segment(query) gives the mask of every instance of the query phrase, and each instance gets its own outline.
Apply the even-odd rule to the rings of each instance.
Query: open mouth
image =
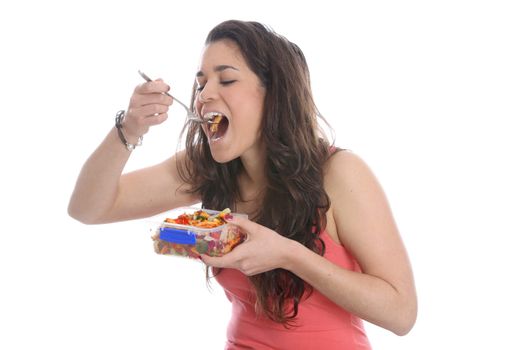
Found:
[[[225,134],[228,128],[229,124],[229,120],[224,114],[216,112],[210,112],[205,115],[203,119],[211,121],[206,124],[208,129],[208,133],[211,141],[215,141],[221,139]]]

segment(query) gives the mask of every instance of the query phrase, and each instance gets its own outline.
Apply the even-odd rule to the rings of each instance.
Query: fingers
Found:
[[[147,105],[135,108],[130,109],[134,115],[138,116],[139,117],[149,117],[156,116],[163,113],[167,113],[169,109],[169,106],[160,104],[150,104],[152,105]]]
[[[238,226],[241,230],[247,234],[251,234],[256,233],[260,230],[262,226],[252,221],[247,218],[240,216],[233,216],[233,218],[228,220],[228,223]]]
[[[127,132],[132,136],[139,137],[147,133],[150,126],[157,125],[165,121],[168,117],[168,106],[155,104],[156,105],[149,105],[137,108],[129,108],[122,124]]]
[[[153,81],[144,83],[139,85],[135,88],[135,93],[142,94],[161,93],[165,93],[169,91],[170,87],[160,79]]]
[[[168,85],[159,79],[154,81],[144,83],[137,86],[130,100],[128,110],[124,119],[123,125],[126,131],[130,134],[137,137],[144,135],[148,131],[150,126],[159,124],[165,121],[168,117],[167,113],[169,108],[173,102],[173,98],[165,94],[170,89]]]
[[[206,255],[202,254],[200,257],[204,264],[208,266],[219,268],[231,268],[239,270],[242,273],[248,276],[250,276],[264,271],[253,261],[242,257],[246,255],[246,251],[244,254],[239,251],[242,245],[237,247],[231,252],[221,257],[213,257]]]
[[[169,117],[167,113],[169,108],[168,106],[155,104],[156,105],[147,105],[142,107],[136,108],[130,108],[127,113],[123,125],[128,128],[133,134],[141,135],[145,134],[148,130],[150,126],[161,124],[163,122]],[[131,131],[132,130],[136,132]]]
[[[203,254],[201,254],[201,260],[208,266],[220,268],[232,267],[234,264],[235,260],[234,256],[233,251],[221,257],[213,257]]]
[[[151,104],[161,104],[169,106],[173,103],[173,99],[165,93],[169,91],[170,87],[160,79],[154,81],[146,82],[137,86],[131,98],[130,103],[130,107],[136,107]]]
[[[168,106],[172,105],[173,101],[172,97],[161,93],[149,93],[145,94],[139,93],[134,93],[131,98],[130,103],[130,107],[138,107],[153,104],[159,104]]]
[[[150,126],[157,125],[162,123],[168,118],[168,114],[166,113],[162,113],[160,114],[148,117],[145,120],[145,125]]]

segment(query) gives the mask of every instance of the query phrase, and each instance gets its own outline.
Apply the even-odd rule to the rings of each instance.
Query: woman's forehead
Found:
[[[198,71],[205,74],[208,74],[220,66],[228,66],[237,68],[237,70],[243,70],[247,65],[237,45],[233,42],[229,40],[222,40],[213,42],[205,46],[202,53]]]

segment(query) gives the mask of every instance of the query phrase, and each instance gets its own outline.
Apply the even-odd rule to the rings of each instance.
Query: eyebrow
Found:
[[[232,69],[238,71],[240,70],[238,68],[228,65],[219,65],[213,68],[214,72],[221,72],[227,69]],[[196,74],[196,77],[200,77],[204,76],[204,73],[202,71],[198,71]]]

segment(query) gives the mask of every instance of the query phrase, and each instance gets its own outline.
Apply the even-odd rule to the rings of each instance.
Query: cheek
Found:
[[[253,93],[241,97],[237,96],[233,105],[237,106],[239,112],[241,112],[245,119],[255,123],[259,122],[262,118],[263,109],[264,97],[254,91]]]
[[[257,126],[257,128],[260,128],[262,123],[264,106],[264,96],[256,95],[253,98],[251,105],[250,114],[251,114],[251,118],[253,121]]]

